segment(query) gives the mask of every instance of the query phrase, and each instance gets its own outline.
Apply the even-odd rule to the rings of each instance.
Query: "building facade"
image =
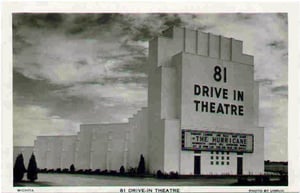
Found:
[[[119,170],[122,165],[126,164],[125,160],[127,152],[126,147],[128,144],[128,137],[126,138],[128,134],[128,123],[118,123],[114,124],[89,124],[81,125],[76,148],[76,154],[75,167],[82,169],[89,169],[96,170],[94,169],[109,170]]]
[[[171,28],[163,32],[162,36],[152,39],[149,44],[148,73],[148,107],[140,110],[128,119],[128,123],[96,124],[85,124],[80,126],[80,131],[77,136],[39,136],[35,142],[34,149],[38,162],[39,168],[65,168],[74,163],[76,169],[85,169],[118,170],[122,166],[128,169],[137,167],[141,154],[145,159],[147,171],[155,174],[159,169],[163,172],[177,172],[183,175],[264,174],[264,129],[258,126],[258,119],[259,95],[258,84],[254,79],[254,71],[253,56],[244,54],[242,41],[183,28]]]
[[[264,170],[264,130],[258,126],[258,83],[254,81],[254,70],[253,57],[242,53],[242,42],[234,39],[182,28],[171,28],[163,33],[163,37],[158,37],[150,41],[149,50],[148,101],[149,113],[149,143],[149,170],[153,172],[159,170],[167,172],[177,171],[181,174],[262,174]]]
[[[76,135],[72,135],[70,136],[38,136],[37,138],[34,142],[34,153],[36,157],[36,161],[38,166],[38,168],[43,169],[62,169],[69,168],[71,164],[75,164],[75,148],[77,136]]]

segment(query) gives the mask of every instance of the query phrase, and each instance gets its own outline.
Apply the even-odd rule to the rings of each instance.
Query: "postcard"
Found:
[[[2,7],[2,192],[149,192],[153,193],[194,192],[299,192],[299,157],[297,125],[298,106],[297,97],[298,32],[299,5],[293,2],[210,2],[157,1],[131,2],[112,1],[62,2],[43,1],[29,2],[15,2],[3,1]]]

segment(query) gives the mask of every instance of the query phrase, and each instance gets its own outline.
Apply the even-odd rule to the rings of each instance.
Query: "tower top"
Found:
[[[157,37],[150,41],[149,52],[149,57],[150,61],[155,63],[159,66],[164,65],[168,65],[172,56],[182,52],[190,53],[205,56],[222,60],[235,62],[249,65],[253,65],[253,56],[243,53],[243,42],[235,39],[213,34],[211,33],[207,33],[197,30],[193,30],[185,28],[171,27],[163,32],[161,36]]]

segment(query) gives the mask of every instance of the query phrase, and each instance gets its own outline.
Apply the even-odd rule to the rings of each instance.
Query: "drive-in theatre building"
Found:
[[[44,166],[48,165],[54,168],[74,164],[77,169],[97,169],[118,170],[122,164],[127,169],[137,166],[140,153],[145,157],[147,172],[156,173],[159,169],[163,172],[177,172],[183,175],[198,174],[264,174],[264,129],[258,126],[259,89],[258,84],[254,79],[254,70],[253,57],[243,53],[242,41],[183,28],[169,28],[162,36],[152,39],[149,44],[148,73],[148,107],[139,111],[125,123],[81,125],[78,137],[60,138],[62,147],[65,139],[69,141],[65,148],[56,148],[58,155],[65,155],[68,150],[69,159],[61,159],[64,163],[49,163],[50,158],[44,153],[51,152],[51,148],[47,146],[47,136],[38,137],[36,144],[33,149],[36,155],[38,164]]]

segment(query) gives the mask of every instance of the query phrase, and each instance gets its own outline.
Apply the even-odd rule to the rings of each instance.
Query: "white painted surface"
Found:
[[[60,168],[62,169],[66,168],[69,169],[71,164],[74,164],[75,158],[75,144],[77,136],[73,135],[74,136],[38,136],[34,144],[34,151],[36,158],[38,168],[43,169],[45,168],[50,169],[56,169]]]
[[[75,164],[75,145],[77,137],[78,136],[72,135],[74,136],[62,136],[62,144],[61,155],[61,159],[60,168],[63,169],[70,169],[70,166],[73,164]]]
[[[164,37],[159,37],[150,42],[149,61],[150,61],[149,84],[148,101],[149,99],[149,119],[152,123],[159,123],[159,117],[161,120],[163,128],[155,124],[155,129],[151,129],[149,124],[149,152],[159,161],[153,164],[150,157],[150,166],[156,166],[151,168],[153,170],[161,169],[166,172],[180,170],[180,174],[193,174],[194,170],[194,151],[180,151],[180,156],[175,156],[173,147],[178,146],[178,141],[172,139],[176,138],[166,123],[171,119],[178,118],[180,125],[176,129],[189,129],[254,134],[254,153],[243,154],[243,173],[263,173],[263,128],[258,128],[258,90],[253,75],[254,69],[252,56],[247,55],[242,53],[242,42],[234,39],[185,29],[176,28],[167,30],[164,34]],[[201,173],[206,174],[236,174],[237,170],[236,153],[230,153],[229,158],[229,165],[221,160],[219,165],[211,164],[211,159],[210,152],[201,151]],[[196,112],[194,100],[222,103],[226,103],[238,105],[243,105],[244,109],[243,115],[220,114],[205,112]],[[205,85],[211,87],[224,88],[228,90],[228,98],[221,98],[202,96],[195,96],[194,91],[194,84]],[[216,64],[222,68],[226,67],[227,73],[227,78],[226,82],[217,81],[213,78],[214,70]],[[244,92],[244,101],[239,101],[233,100],[233,90],[239,90]],[[164,152],[158,150],[158,145],[155,140],[161,135],[165,135],[159,140],[163,140],[164,147]],[[171,164],[169,160],[173,160]]]
[[[165,129],[164,138],[165,136],[164,142],[165,140],[164,149],[165,149],[164,154],[165,159],[164,160],[164,170],[167,172],[178,172],[179,174],[180,168],[179,170],[180,160],[181,138],[180,121],[177,119],[173,119],[175,120],[166,120],[165,123]]]
[[[144,110],[138,114],[142,114],[134,118],[134,122],[136,126],[134,132],[132,132],[133,128],[132,121],[128,123],[102,124],[91,124],[81,125],[81,128],[79,137],[78,154],[76,159],[76,163],[77,168],[82,169],[87,169],[114,170],[118,171],[123,164],[126,169],[133,166],[138,167],[134,165],[134,164],[139,161],[139,156],[137,157],[137,154],[144,152],[147,146],[146,140],[143,140],[146,137],[141,135],[146,131],[145,127],[141,127],[141,125],[145,125],[142,118],[147,117],[143,114],[145,110]],[[83,159],[83,155],[90,158],[90,163],[85,158],[83,162],[79,159]],[[135,137],[137,140],[130,140],[129,135],[131,133],[135,134],[130,137]],[[133,151],[130,155],[129,152],[129,147],[131,147]],[[130,162],[135,158],[134,163]],[[142,139],[139,142],[138,139],[138,138]],[[83,163],[80,165],[77,163]],[[90,152],[89,154],[86,152]]]
[[[37,167],[41,169],[47,168],[46,163],[47,157],[48,141],[47,137],[42,136],[38,136],[36,140],[34,142],[34,152],[36,156]]]
[[[141,110],[136,113],[138,114],[133,115],[133,117],[129,119],[129,125],[130,129],[129,138],[128,145],[129,143],[128,150],[128,156],[129,160],[127,166],[127,168],[137,168],[140,160],[140,155],[143,155],[145,159],[145,165],[148,166],[148,126],[148,108],[142,108]]]

